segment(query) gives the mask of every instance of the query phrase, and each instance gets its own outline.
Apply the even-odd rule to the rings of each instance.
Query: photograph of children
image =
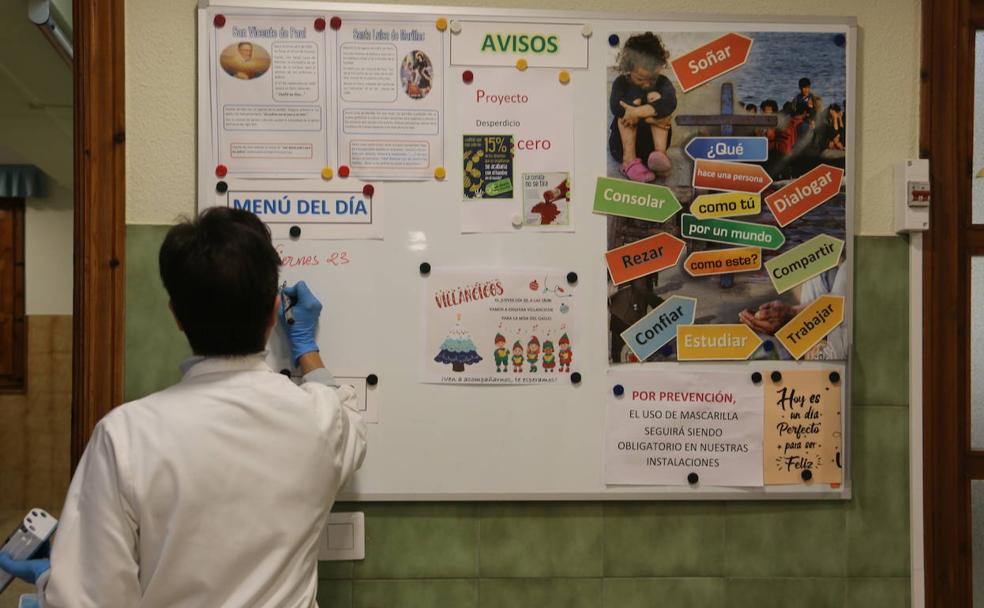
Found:
[[[271,58],[267,50],[258,44],[246,41],[242,41],[228,46],[221,53],[219,59],[220,66],[228,75],[241,80],[251,80],[259,77],[267,72],[271,64]]]
[[[610,50],[608,65],[608,177],[663,185],[672,190],[684,209],[664,224],[613,216],[607,218],[607,247],[613,249],[664,231],[680,238],[680,218],[697,196],[716,192],[692,187],[694,162],[684,150],[693,137],[766,137],[769,159],[757,162],[775,182],[761,193],[762,199],[823,163],[844,170],[847,157],[847,53],[844,33],[738,32],[753,40],[746,63],[684,93],[670,65],[671,60],[718,39],[726,32],[616,32],[620,44]],[[696,323],[730,324],[743,322],[758,333],[765,342],[753,358],[790,359],[774,334],[803,308],[822,294],[845,295],[849,278],[847,245],[839,266],[812,279],[779,296],[764,269],[764,263],[822,233],[846,241],[846,195],[843,184],[839,193],[782,229],[786,244],[775,251],[763,249],[763,270],[692,278],[681,266],[690,253],[732,246],[685,238],[686,250],[677,266],[616,287],[609,279],[609,330],[610,362],[635,362],[635,357],[619,334],[673,294],[697,298]],[[807,353],[806,359],[844,360],[848,354],[847,336],[838,328]],[[778,227],[776,220],[763,201],[761,213],[735,219]],[[673,340],[648,360],[676,360],[676,346]]]
[[[430,92],[433,86],[433,66],[429,57],[423,51],[415,50],[407,54],[402,61],[400,69],[401,87],[404,93],[412,99],[422,99]]]

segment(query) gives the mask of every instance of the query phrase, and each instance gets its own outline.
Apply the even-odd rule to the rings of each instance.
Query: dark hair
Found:
[[[809,78],[803,78],[799,79],[799,88],[801,89],[805,87],[809,87],[811,86],[811,82]]]
[[[669,54],[659,37],[651,32],[634,35],[627,39],[623,48],[619,55],[618,64],[619,72],[628,73],[638,66],[651,71],[659,70],[666,66]]]
[[[159,262],[161,278],[168,292],[175,315],[182,326],[194,353],[205,356],[251,354],[264,350],[267,327],[276,298],[280,259],[272,244],[269,229],[254,214],[244,210],[214,206],[202,212],[195,219],[182,221],[169,230],[160,249]]]
[[[840,105],[836,103],[834,103],[830,105],[828,109],[832,111],[839,112],[843,111],[842,110]]]
[[[749,104],[745,104],[745,108],[743,108],[747,111],[756,111],[758,110],[757,106],[753,103],[747,103]]]
[[[768,99],[761,102],[760,107],[764,113],[766,108],[771,107],[774,112],[778,112],[779,108],[778,103],[772,99]]]
[[[246,41],[238,42],[237,49],[241,49],[244,45],[250,47],[251,49],[254,45],[250,42]]]

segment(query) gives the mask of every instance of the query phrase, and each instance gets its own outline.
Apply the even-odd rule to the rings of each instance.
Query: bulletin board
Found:
[[[749,19],[413,6],[235,0],[203,2],[198,12],[198,207],[231,206],[252,210],[268,224],[283,262],[282,281],[306,281],[325,304],[318,335],[324,361],[342,382],[355,385],[369,428],[368,459],[340,497],[347,500],[512,500],[843,499],[850,498],[850,374],[855,161],[856,29],[854,19]],[[279,330],[270,343],[270,365],[298,377]]]

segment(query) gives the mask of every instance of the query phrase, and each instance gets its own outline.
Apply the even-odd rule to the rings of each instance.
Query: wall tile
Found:
[[[903,608],[911,605],[911,581],[907,576],[897,578],[852,578],[846,579],[846,599],[845,608]]]
[[[473,577],[478,575],[478,526],[477,507],[470,503],[366,503],[361,506],[366,518],[366,560],[354,563],[353,576],[357,579],[441,578]]]
[[[802,576],[805,572],[815,576],[842,576],[846,574],[845,558],[845,509],[842,501],[787,501],[783,502],[734,502],[726,504],[725,572],[730,576],[749,577]]]
[[[723,563],[725,532],[724,505],[720,503],[635,502],[604,504],[605,576],[626,577],[669,576],[715,576],[723,574]]]
[[[727,608],[843,608],[845,593],[845,579],[835,578],[747,578],[745,579],[730,579],[727,583]]]
[[[353,578],[354,562],[346,560],[347,561],[318,561],[318,576],[319,580],[344,580]]]
[[[535,579],[480,579],[479,586],[480,608],[598,608],[602,607],[602,579],[598,578],[565,579],[561,578],[539,578]]]
[[[908,408],[871,406],[856,408],[853,413],[852,458],[853,498],[847,509],[848,549],[847,553],[848,573],[852,576],[908,576],[910,564],[908,465]]]
[[[475,579],[462,580],[436,580],[354,581],[353,586],[353,608],[475,608],[478,604],[478,583]],[[330,604],[323,608],[332,608]]]
[[[481,536],[480,557],[481,577],[582,577],[601,576],[603,571],[603,522],[602,505],[595,503],[486,503],[481,505]]]
[[[609,608],[650,608],[654,606],[661,608],[696,608],[723,607],[726,602],[726,580],[721,578],[607,578],[604,581],[604,607]]]
[[[352,608],[353,604],[353,585],[351,581],[333,580],[329,581],[319,580],[317,595],[317,602],[321,608]]]
[[[908,247],[907,241],[900,237],[864,237],[855,239],[856,261],[854,283],[854,339],[852,391],[855,404],[904,405],[908,403]]]

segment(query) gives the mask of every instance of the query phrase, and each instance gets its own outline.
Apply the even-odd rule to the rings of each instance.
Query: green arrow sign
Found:
[[[781,231],[774,226],[726,219],[699,219],[691,214],[682,214],[681,219],[681,235],[686,238],[729,244],[760,247],[766,249],[774,250],[780,248],[785,242],[785,238]]]
[[[780,294],[834,267],[838,264],[844,245],[844,241],[827,235],[819,235],[802,244],[768,261],[765,266],[776,290]]]
[[[641,183],[632,181],[599,177],[596,185],[593,212],[632,218],[655,222],[664,222],[678,212],[682,207],[671,190],[663,186]]]

